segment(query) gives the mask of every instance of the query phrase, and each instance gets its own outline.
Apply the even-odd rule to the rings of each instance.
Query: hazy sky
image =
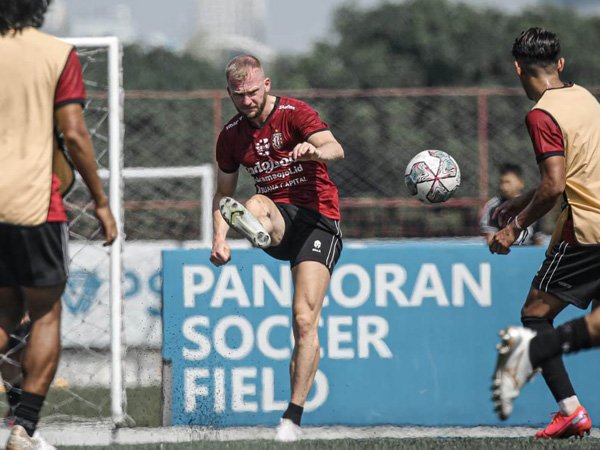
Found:
[[[66,4],[72,30],[78,30],[75,34],[84,35],[87,24],[98,18],[104,18],[108,21],[114,17],[115,6],[126,4],[130,9],[135,34],[146,44],[159,44],[180,48],[192,34],[197,13],[195,0],[63,0]],[[386,0],[267,0],[266,43],[277,51],[305,52],[309,50],[311,44],[318,40],[327,39],[331,34],[332,28],[331,21],[334,10],[343,3],[353,3],[366,9]],[[524,5],[537,2],[537,0],[466,0],[466,2],[486,6],[495,5],[507,10],[514,10]]]
[[[362,7],[371,7],[379,3],[379,0],[356,0],[352,2],[341,0],[268,0],[267,38],[268,44],[278,50],[306,51],[315,40],[324,39],[331,34],[332,28],[331,22],[333,13],[337,7],[345,3],[354,3]]]
[[[136,34],[141,36],[143,40],[161,42],[160,37],[166,38],[165,44],[181,46],[190,36],[194,28],[194,21],[197,14],[195,0],[171,0],[167,1],[147,0],[66,0],[71,29],[82,30],[90,18],[111,17],[116,6],[122,3],[130,7]],[[339,5],[350,2],[366,7],[375,5],[381,0],[267,0],[267,16],[266,43],[278,51],[292,51],[299,52],[308,50],[311,43],[320,38],[326,38],[329,31],[333,11]]]

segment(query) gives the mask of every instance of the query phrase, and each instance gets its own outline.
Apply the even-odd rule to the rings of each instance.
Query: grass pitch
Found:
[[[110,448],[120,450],[185,450],[200,449],[215,450],[219,449],[236,450],[273,450],[277,449],[296,450],[360,450],[364,449],[375,450],[472,450],[547,450],[562,449],[585,450],[600,449],[600,439],[592,438],[580,440],[572,439],[556,441],[542,441],[531,438],[467,438],[407,438],[403,439],[309,440],[293,443],[277,443],[269,441],[243,441],[217,442],[199,441],[194,443],[129,445],[98,447],[83,447],[86,450],[102,450]],[[81,449],[81,447],[60,447],[65,450]]]
[[[466,428],[451,437],[415,437],[428,431],[410,431],[406,437],[372,438],[378,432],[366,433],[365,438],[349,439],[311,439],[310,430],[307,430],[307,439],[299,442],[283,444],[264,439],[265,434],[257,435],[256,439],[219,441],[199,439],[193,442],[173,443],[148,443],[134,445],[114,443],[106,446],[89,445],[67,446],[59,445],[60,450],[108,450],[190,450],[194,449],[263,450],[277,449],[294,450],[360,450],[364,449],[383,450],[393,449],[404,450],[546,450],[562,449],[583,450],[600,450],[600,434],[597,429],[593,430],[592,436],[584,439],[573,438],[557,441],[543,441],[528,437],[505,437],[510,434],[510,429],[489,427],[493,430],[482,437],[473,430]],[[43,415],[46,423],[51,427],[53,422],[63,423],[68,416],[91,420],[108,419],[110,412],[109,398],[110,394],[107,389],[87,388],[71,390],[52,389]],[[160,387],[153,387],[128,389],[128,413],[134,420],[137,427],[160,427]],[[330,437],[345,437],[343,431]],[[163,433],[173,433],[168,429],[163,429]],[[529,436],[521,431],[517,436]],[[93,430],[81,432],[94,434]]]
[[[110,420],[110,390],[105,388],[79,388],[67,389],[51,388],[42,412],[42,420],[47,423],[62,422],[69,421],[70,416],[76,420]],[[157,427],[161,425],[161,390],[159,386],[127,388],[127,412],[138,427]]]

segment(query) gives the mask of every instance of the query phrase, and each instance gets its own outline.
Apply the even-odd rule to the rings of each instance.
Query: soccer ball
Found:
[[[435,203],[440,203],[449,199],[460,185],[461,178],[459,166],[453,158],[443,151],[439,150],[424,150],[411,159],[406,168],[405,173],[405,182],[411,195],[416,197],[421,201],[428,204]]]

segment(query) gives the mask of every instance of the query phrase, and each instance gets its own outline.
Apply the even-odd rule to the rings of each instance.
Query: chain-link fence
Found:
[[[350,238],[390,238],[477,235],[479,209],[497,190],[497,170],[505,161],[523,166],[527,187],[534,186],[540,178],[523,119],[531,105],[520,89],[497,88],[424,88],[419,89],[333,90],[312,90],[277,92],[306,101],[321,114],[345,149],[346,159],[330,164],[330,173],[340,189],[344,235]],[[161,92],[149,91],[131,91],[126,93],[126,111],[125,166],[145,167],[197,165],[214,162],[214,145],[220,129],[236,111],[224,91]],[[197,192],[186,180],[128,185],[125,199],[127,236],[131,239],[197,239],[200,233],[198,220],[200,204]],[[445,150],[458,161],[462,174],[462,185],[453,198],[445,204],[426,207],[410,197],[403,182],[406,163],[419,151],[432,148]],[[254,193],[253,180],[242,170],[237,196],[243,199]]]

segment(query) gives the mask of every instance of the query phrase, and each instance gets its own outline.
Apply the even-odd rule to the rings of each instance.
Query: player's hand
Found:
[[[492,216],[492,220],[497,220],[500,227],[505,227],[511,219],[520,213],[527,205],[528,201],[527,197],[523,195],[517,196],[504,202],[496,208]]]
[[[210,257],[210,262],[214,265],[218,267],[223,265],[227,263],[231,260],[231,253],[230,248],[226,241],[218,241],[213,244]]]
[[[321,158],[321,153],[318,148],[311,144],[307,142],[303,142],[295,146],[291,153],[291,157],[295,160],[317,160]]]
[[[101,225],[105,239],[104,246],[110,246],[115,240],[118,234],[116,222],[108,204],[100,206],[96,205],[95,214]]]
[[[491,253],[504,254],[510,253],[510,246],[516,241],[520,234],[522,230],[518,230],[514,224],[514,221],[507,226],[494,234],[489,245],[489,249]]]

